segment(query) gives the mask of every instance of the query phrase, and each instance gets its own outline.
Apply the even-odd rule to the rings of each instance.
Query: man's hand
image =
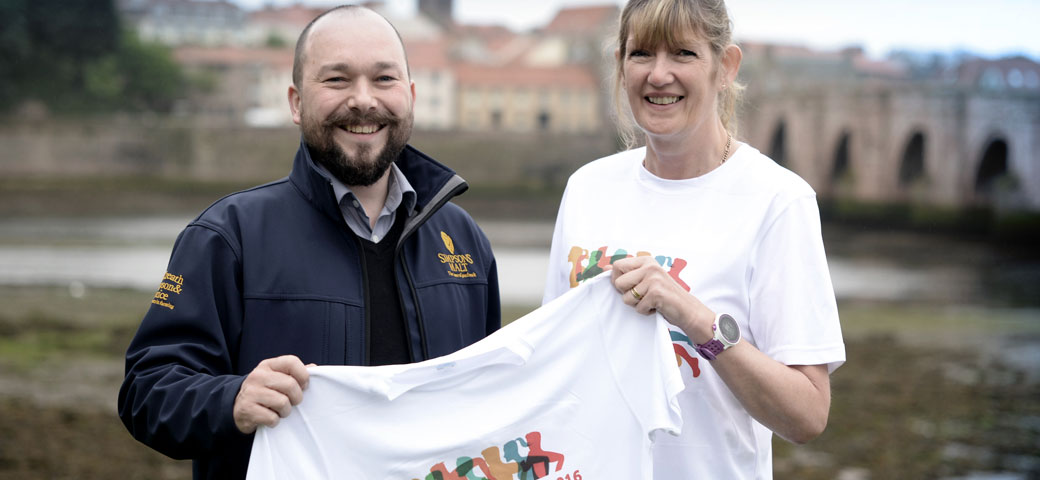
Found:
[[[263,360],[244,380],[236,397],[233,409],[233,415],[236,426],[242,432],[247,434],[255,432],[259,425],[274,426],[291,412],[291,407],[300,403],[303,397],[302,391],[308,386],[309,376],[306,367],[298,357],[291,355],[287,355]]]

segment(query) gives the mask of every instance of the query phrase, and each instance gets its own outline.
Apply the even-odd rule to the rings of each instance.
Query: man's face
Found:
[[[314,24],[307,40],[299,88],[290,87],[289,96],[294,122],[301,126],[302,133],[313,159],[346,184],[352,186],[368,186],[380,179],[405,146],[410,136],[413,122],[414,85],[409,78],[403,48],[396,34],[386,21],[371,11],[332,12]]]

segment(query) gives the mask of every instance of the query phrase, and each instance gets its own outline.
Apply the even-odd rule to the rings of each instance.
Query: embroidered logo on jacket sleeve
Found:
[[[183,276],[179,275],[174,275],[168,272],[164,276],[163,280],[160,284],[155,294],[151,303],[163,307],[173,310],[175,306],[170,294],[179,295],[182,291],[184,280]]]

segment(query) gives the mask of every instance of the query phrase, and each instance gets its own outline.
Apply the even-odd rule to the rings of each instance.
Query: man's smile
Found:
[[[339,127],[350,133],[359,134],[371,134],[383,129],[385,125],[372,124],[374,125],[348,125]]]

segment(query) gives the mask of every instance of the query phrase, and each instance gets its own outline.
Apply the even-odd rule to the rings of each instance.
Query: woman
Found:
[[[615,92],[622,135],[631,147],[636,138],[633,120],[646,145],[594,161],[578,170],[569,180],[556,222],[544,303],[608,268],[624,301],[643,313],[659,311],[671,324],[673,344],[686,387],[680,398],[685,426],[680,437],[659,438],[655,446],[655,477],[661,479],[718,478],[772,478],[771,433],[800,444],[820,435],[827,423],[830,399],[829,374],[846,359],[834,295],[825,257],[815,193],[802,179],[736,138],[735,103],[742,87],[735,82],[743,54],[731,41],[731,23],[722,0],[631,0],[622,11],[616,53]]]

